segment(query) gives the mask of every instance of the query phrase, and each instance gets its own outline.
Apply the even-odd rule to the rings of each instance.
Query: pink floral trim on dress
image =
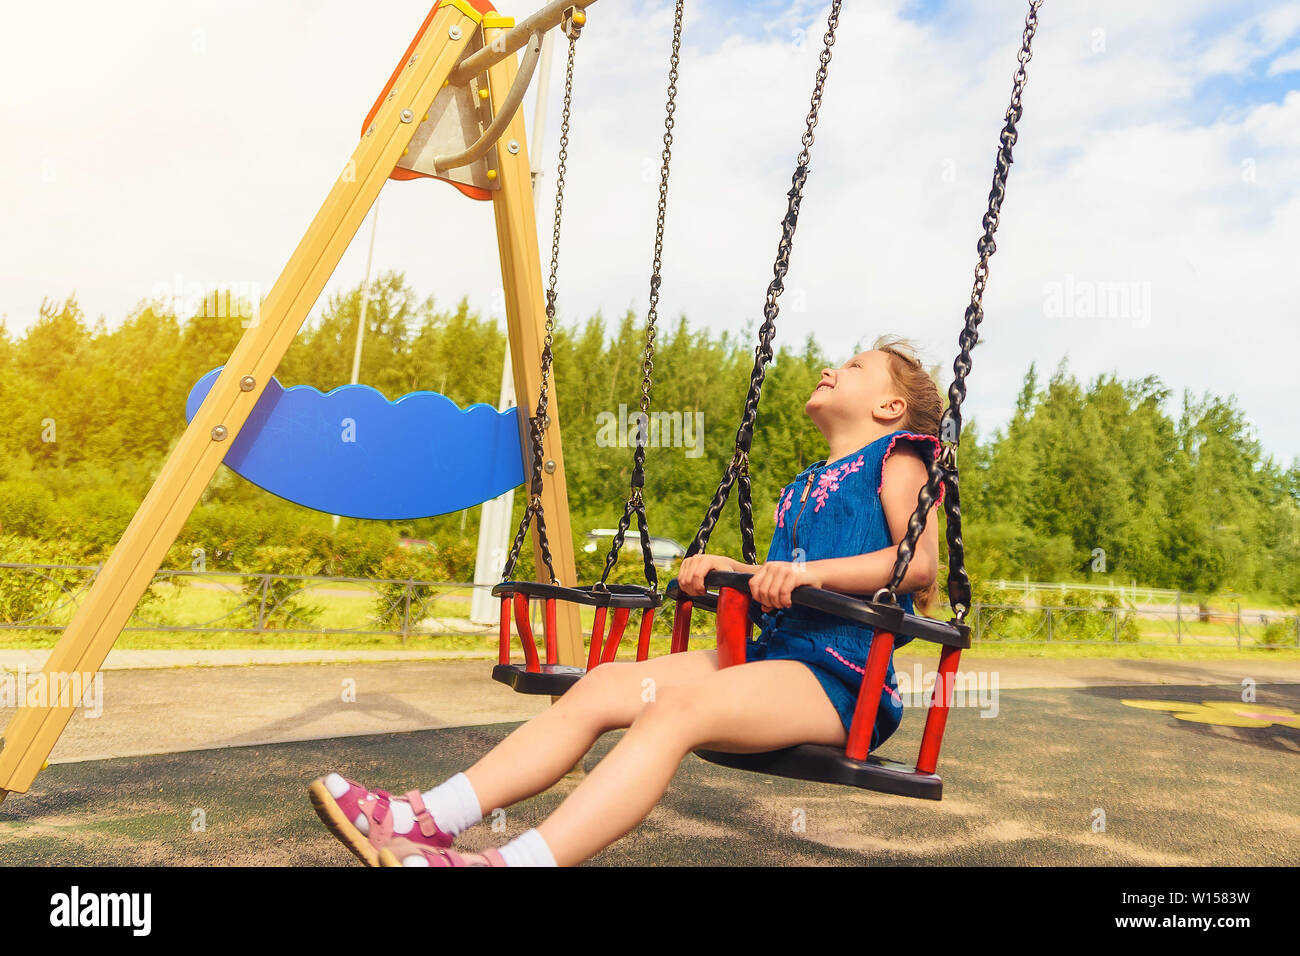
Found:
[[[936,436],[925,434],[904,432],[894,436],[887,447],[881,460],[881,483],[877,490],[877,496],[883,491],[883,465],[888,458],[896,442],[900,439],[905,439],[934,442],[933,456],[937,458],[941,447],[939,440]],[[942,503],[945,489],[940,485],[939,503]]]
[[[817,498],[817,504],[814,509],[814,514],[824,505],[831,492],[837,491],[840,487],[839,482],[851,474],[861,469],[864,464],[865,459],[864,455],[859,455],[857,459],[834,468],[824,470],[819,477],[817,485],[812,492],[812,497]]]
[[[823,649],[841,663],[860,674],[866,675],[864,668],[854,664],[845,658],[828,645]],[[892,699],[901,701],[901,697],[895,688],[885,684],[882,689],[889,693]]]
[[[779,527],[784,527],[784,516],[791,506],[793,497],[793,485],[786,495],[783,501],[780,502],[774,513],[774,518]]]

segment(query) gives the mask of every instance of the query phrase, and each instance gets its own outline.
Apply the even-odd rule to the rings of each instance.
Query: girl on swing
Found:
[[[791,604],[791,591],[802,585],[867,595],[886,585],[931,459],[937,452],[942,400],[931,378],[903,340],[883,339],[837,369],[826,369],[804,408],[829,444],[828,459],[810,466],[782,490],[775,509],[776,528],[765,563],[754,566],[713,554],[684,559],[677,578],[683,594],[701,595],[708,571],[751,572],[750,594],[764,612],[744,665],[719,669],[715,650],[694,650],[640,662],[609,662],[592,669],[549,709],[518,728],[467,770],[428,791],[395,798],[332,773],[310,784],[312,802],[324,822],[355,854],[370,865],[444,866],[571,866],[588,859],[640,824],[665,792],[682,759],[697,747],[740,753],[766,751],[804,743],[845,746],[873,632],[869,628]],[[451,849],[453,839],[489,813],[543,792],[563,777],[605,732],[626,727],[627,733],[543,823],[502,847],[478,855]],[[923,605],[934,592],[938,555],[937,522],[930,519],[900,590],[903,610],[913,611],[912,592],[922,592]],[[870,745],[873,750],[897,729],[903,709],[891,660]]]

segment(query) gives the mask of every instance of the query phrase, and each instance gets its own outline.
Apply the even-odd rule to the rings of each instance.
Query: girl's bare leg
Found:
[[[673,654],[642,662],[610,662],[597,666],[548,709],[519,727],[465,772],[478,798],[484,815],[546,790],[570,771],[601,735],[610,730],[629,726],[650,700],[670,689],[717,671],[717,659],[715,650],[701,650]]]
[[[778,660],[756,662],[717,670],[688,683],[659,688],[656,700],[639,711],[622,740],[538,829],[554,857],[562,867],[584,861],[632,829],[648,815],[667,788],[682,758],[697,746],[743,753],[762,751],[808,742],[844,746],[847,736],[839,716],[812,671],[799,662]]]

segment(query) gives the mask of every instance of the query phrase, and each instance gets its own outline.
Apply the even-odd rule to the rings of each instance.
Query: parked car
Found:
[[[674,539],[651,535],[650,542],[652,561],[655,567],[664,570],[669,569],[676,560],[685,556],[687,549]],[[593,529],[587,533],[583,549],[586,553],[591,553],[602,549],[606,554],[617,529]],[[630,552],[639,555],[641,550],[639,530],[632,526],[625,534],[622,551],[626,554]]]

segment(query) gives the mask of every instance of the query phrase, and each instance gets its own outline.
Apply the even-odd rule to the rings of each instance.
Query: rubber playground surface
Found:
[[[1125,683],[1122,666],[1100,683],[1023,678],[998,692],[995,717],[977,705],[953,709],[939,770],[944,779],[944,800],[932,802],[748,774],[687,757],[666,796],[640,828],[593,859],[591,865],[1294,865],[1300,858],[1300,719],[1300,668],[1234,664],[1169,664],[1160,680]],[[356,861],[320,826],[305,796],[306,783],[330,768],[395,792],[429,787],[468,765],[546,701],[519,697],[486,679],[484,662],[446,662],[147,670],[115,675],[123,708],[96,721],[77,720],[51,765],[26,794],[13,794],[0,808],[0,865],[355,865]],[[497,827],[477,826],[460,840],[470,850],[500,843],[537,824],[580,781],[575,772],[547,792],[505,812]],[[208,727],[205,749],[88,760],[97,752],[132,752],[168,735],[167,727]],[[920,709],[908,709],[901,730],[880,750],[883,757],[914,759],[922,722]],[[254,695],[279,687],[272,720],[251,723],[239,693]],[[1240,682],[1234,671],[1260,673],[1255,702],[1243,708]],[[344,672],[357,680],[358,703],[341,703],[337,689]],[[320,727],[333,728],[329,738],[229,745],[257,738],[325,736]],[[589,769],[618,739],[604,737],[585,760]],[[963,661],[961,665],[1015,670],[1020,661]],[[1039,662],[1064,673],[1086,661]],[[1161,710],[1124,704],[1124,700],[1155,701]],[[402,732],[360,733],[367,723]],[[1187,720],[1166,708],[1182,703]],[[422,722],[437,729],[404,729]]]

